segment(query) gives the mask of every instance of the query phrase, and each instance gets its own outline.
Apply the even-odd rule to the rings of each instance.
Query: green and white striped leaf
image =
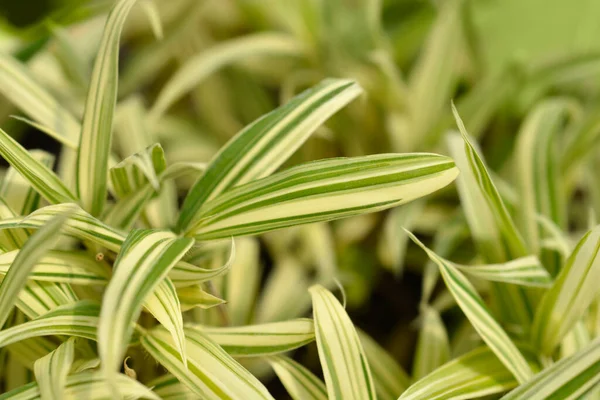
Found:
[[[374,340],[361,330],[357,329],[358,334],[369,364],[378,399],[383,400],[392,399],[397,399],[402,392],[408,388],[410,384],[410,380],[407,374],[398,364],[391,355]]]
[[[143,150],[128,157],[121,162],[110,169],[110,176],[116,195],[121,198],[140,190],[149,182],[155,192],[159,190],[160,185],[158,176],[166,169],[166,163],[163,149],[160,144],[155,144]]]
[[[119,41],[123,26],[129,12],[137,0],[120,0],[114,5],[109,14],[95,62],[85,106],[77,159],[77,190],[84,209],[95,216],[100,215],[105,204],[107,192],[107,180],[111,142],[113,120],[118,88],[118,75]]]
[[[464,142],[464,151],[468,159],[469,167],[474,175],[480,190],[489,208],[492,212],[495,222],[499,229],[511,258],[526,256],[528,252],[524,241],[506,207],[487,170],[486,166],[469,139],[468,133],[453,104],[452,108],[456,122]]]
[[[104,400],[112,398],[113,393],[109,390],[103,375],[99,372],[85,371],[67,377],[64,394],[62,398],[94,400]],[[120,373],[115,376],[115,384],[119,389],[120,394],[126,399],[145,399],[160,400],[160,398],[149,389],[134,379]],[[0,396],[0,400],[27,400],[40,398],[41,392],[39,387],[34,381],[25,386],[15,389]]]
[[[74,358],[75,348],[75,338],[71,338],[49,354],[40,359],[35,362],[34,367],[35,376],[40,392],[40,396],[42,400],[50,400],[63,398],[69,372]]]
[[[480,254],[484,255],[486,263],[499,263],[529,255],[524,242],[516,228],[484,163],[477,150],[475,145],[470,142],[467,131],[454,106],[452,110],[461,134],[462,138],[455,134],[450,134],[447,141],[450,152],[461,171],[457,184],[463,210]],[[523,289],[517,286],[495,283],[491,285],[494,295],[493,302],[504,305],[497,307],[503,322],[515,324],[528,328],[533,318],[530,301]]]
[[[220,347],[201,333],[195,330],[186,330],[187,368],[183,363],[178,351],[169,333],[162,329],[154,329],[140,339],[145,350],[191,390],[200,398],[209,400],[239,398],[250,400],[257,399],[273,399],[264,386]]]
[[[62,203],[70,203],[77,202],[77,198],[51,169],[46,166],[43,162],[39,161],[5,132],[0,129],[0,155],[29,182],[36,191],[51,204]]]
[[[494,352],[486,347],[481,347],[450,361],[416,382],[403,393],[399,400],[428,400],[473,399],[501,393],[516,387],[518,383],[511,373],[498,359]]]
[[[105,262],[99,261],[85,252],[75,251],[48,250],[36,263],[28,276],[28,280],[34,280],[52,282],[59,282],[84,285],[98,284],[105,285],[108,281],[110,277],[110,269]],[[12,264],[21,250],[15,250],[6,253],[0,254],[0,274],[6,274]]]
[[[170,332],[174,340],[177,344],[180,352],[185,360],[185,337],[183,329],[183,320],[180,303],[175,287],[169,278],[165,277],[158,283],[153,291],[145,298],[143,306],[149,312],[158,320],[161,325]]]
[[[547,100],[537,105],[524,121],[518,135],[515,152],[515,165],[522,201],[518,209],[520,226],[525,234],[529,246],[535,254],[540,254],[540,239],[544,237],[537,220],[537,215],[542,215],[548,218],[559,226],[564,227],[566,215],[564,190],[560,176],[559,148],[557,134],[563,129],[565,120],[576,115],[578,104],[571,100],[558,98]],[[555,265],[551,270],[557,271]]]
[[[203,282],[223,275],[229,271],[236,257],[236,251],[235,242],[232,237],[230,240],[229,253],[227,260],[223,265],[216,268],[203,268],[191,263],[180,261],[170,272],[169,277],[178,288],[196,285]],[[201,254],[199,255],[208,257],[211,261],[215,259],[215,253],[209,252],[206,254]]]
[[[523,356],[504,330],[492,316],[483,301],[472,285],[457,268],[430,250],[411,233],[407,231],[409,237],[425,251],[431,260],[437,264],[448,289],[473,326],[485,342],[519,382],[524,382],[533,376],[533,372]]]
[[[468,266],[451,263],[462,272],[474,277],[491,281],[508,283],[525,286],[540,287],[548,287],[552,285],[552,279],[549,274],[536,256],[527,256],[503,263],[484,265],[478,265]]]
[[[197,307],[203,309],[208,309],[219,305],[225,303],[225,300],[210,294],[202,289],[200,285],[194,285],[177,289],[177,296],[179,300],[182,313]]]
[[[581,399],[588,392],[596,387],[600,382],[600,339],[596,339],[580,351],[567,358],[563,359],[541,371],[530,380],[515,389],[501,399],[506,400],[515,400],[520,399],[525,400],[564,399]]]
[[[194,392],[182,383],[175,377],[169,374],[166,374],[147,383],[147,386],[151,388],[154,393],[159,396],[160,399],[165,400],[195,400],[197,397]]]
[[[65,233],[83,240],[87,240],[118,253],[125,238],[124,234],[106,225],[79,208],[68,217],[63,228]],[[228,260],[222,267],[209,269],[196,266],[187,262],[179,261],[175,267],[171,270],[169,275],[176,287],[183,287],[197,284],[222,275],[228,271],[235,257],[235,251],[233,247]],[[25,218],[16,218],[0,221],[0,230],[22,228],[38,229],[56,215],[71,210],[74,205],[70,204],[60,204],[53,206],[48,206],[34,212]]]
[[[358,399],[363,400],[376,398],[375,389],[367,360],[357,333],[351,321],[343,307],[331,292],[319,285],[314,285],[309,290],[312,298],[316,339],[319,356],[325,379],[329,399]]]
[[[412,154],[408,155],[383,154],[363,157],[331,159],[307,163],[233,189],[204,204],[199,212],[200,220],[190,228],[190,233],[200,240],[221,238],[229,236],[254,234],[294,225],[330,220],[378,211],[400,205],[443,188],[454,180],[458,173],[452,160],[446,157],[433,154]]]
[[[15,168],[9,167],[0,182],[0,197],[5,201],[6,205],[18,215],[27,215],[38,208],[40,200],[40,195],[31,185],[28,180],[23,177]],[[55,156],[42,150],[29,150],[29,154],[36,160],[50,169],[53,167]]]
[[[48,127],[59,135],[56,139],[64,144],[77,146],[80,130],[80,123],[67,109],[33,78],[27,67],[8,55],[0,52],[0,92],[21,110],[34,120]]]
[[[327,400],[327,390],[324,383],[310,371],[306,368],[292,359],[284,356],[273,356],[268,358],[269,363],[293,400]]]
[[[176,101],[196,87],[211,74],[224,66],[250,57],[274,55],[293,56],[302,56],[303,50],[300,43],[290,36],[277,33],[261,33],[230,40],[203,51],[187,60],[178,70],[174,76],[164,85],[155,102],[150,113],[151,118],[156,120]]]
[[[557,277],[553,285],[544,295],[536,311],[532,332],[533,342],[543,354],[550,355],[564,337],[584,315],[587,309],[598,296],[598,282],[600,278],[600,258],[598,254],[600,247],[600,227],[596,227],[585,234],[574,249]]]
[[[125,238],[124,234],[108,226],[76,206],[76,210],[69,215],[63,227],[65,233],[83,240],[88,240],[101,246],[113,251],[118,252]],[[74,209],[74,204],[57,204],[59,205],[48,206],[38,210],[30,214],[27,218],[0,221],[0,229],[7,229],[19,227],[25,228],[38,229],[42,227],[55,216]]]
[[[420,319],[421,327],[419,333],[413,365],[412,373],[415,380],[419,380],[445,363],[450,359],[450,347],[446,328],[438,312],[430,307],[424,306],[420,314]]]
[[[229,354],[235,357],[262,356],[286,352],[300,347],[313,341],[315,337],[313,320],[308,319],[297,319],[293,320],[264,324],[235,327],[216,327],[196,325],[186,325],[186,328],[200,331],[221,347]]]
[[[19,293],[15,303],[16,307],[21,311],[29,318],[33,319],[45,314],[57,307],[74,303],[78,301],[77,297],[70,286],[66,284],[51,282],[42,282],[33,280],[29,280],[23,289]]]
[[[199,218],[200,209],[205,202],[233,187],[268,176],[276,170],[304,143],[317,127],[361,93],[361,89],[354,81],[329,79],[300,94],[286,104],[258,119],[246,127],[227,143],[212,160],[202,178],[198,180],[190,190],[183,204],[178,223],[179,229],[189,231]]]
[[[12,230],[3,231],[0,235],[0,245],[4,251],[18,249],[22,247],[24,243],[28,240],[30,234],[27,230],[21,229],[16,229]],[[17,214],[10,208],[2,198],[0,198],[0,220],[10,220],[16,218]]]
[[[96,330],[99,320],[98,316],[100,309],[97,304],[89,301],[82,301],[59,307],[33,320],[0,331],[0,347],[8,346],[13,343],[34,337],[43,336],[59,335],[76,336],[96,340]]]
[[[134,230],[129,235],[123,245],[115,264],[113,276],[107,287],[103,297],[103,301],[98,330],[98,348],[104,371],[109,376],[117,371],[126,347],[133,332],[133,324],[139,317],[145,300],[167,275],[169,271],[185,254],[193,244],[193,239],[185,238],[178,238],[171,232],[146,230]],[[184,348],[177,349],[184,354]]]
[[[15,304],[16,299],[18,295],[25,286],[29,277],[31,271],[44,253],[54,246],[60,237],[59,233],[66,219],[66,215],[58,215],[46,224],[43,228],[39,230],[26,241],[22,249],[16,256],[6,274],[0,284],[0,328],[4,325]]]

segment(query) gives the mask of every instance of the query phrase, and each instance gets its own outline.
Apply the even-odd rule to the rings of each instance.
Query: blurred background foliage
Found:
[[[223,143],[247,124],[327,76],[354,78],[363,86],[367,94],[336,115],[294,155],[287,165],[331,156],[353,156],[385,152],[435,151],[448,154],[444,138],[447,131],[455,127],[449,104],[453,99],[471,135],[478,141],[506,203],[514,209],[519,197],[519,170],[514,151],[518,134],[535,108],[549,99],[569,99],[573,113],[560,121],[562,136],[555,144],[565,151],[559,173],[564,176],[568,218],[562,227],[576,233],[587,228],[590,208],[600,213],[597,176],[600,159],[595,149],[600,133],[599,87],[600,83],[600,2],[591,0],[170,0],[155,2],[156,14],[137,6],[125,26],[121,59],[120,105],[137,98],[152,112],[163,87],[180,68],[196,69],[193,89],[175,97],[151,129],[164,147],[169,163],[181,160],[208,161]],[[461,354],[474,346],[472,331],[436,277],[422,252],[408,243],[402,225],[427,239],[438,254],[466,264],[477,256],[454,186],[421,201],[387,212],[324,224],[296,228],[241,241],[239,264],[220,285],[224,297],[241,281],[253,288],[244,304],[235,305],[234,324],[283,319],[305,314],[311,306],[306,288],[322,274],[332,274],[343,283],[352,320],[385,347],[409,370],[415,351],[421,312],[429,305],[441,313],[449,333],[453,355]],[[17,56],[75,115],[80,115],[105,13],[112,1],[52,0],[0,1],[0,50]],[[0,98],[0,123],[27,147],[58,151],[57,143],[9,115],[19,112]],[[117,118],[115,145],[122,158],[135,151],[127,141],[126,122]],[[300,351],[305,365],[317,365],[315,348]],[[217,310],[198,311],[205,320],[219,320]],[[193,182],[177,182],[182,192]],[[151,21],[159,14],[163,29]]]

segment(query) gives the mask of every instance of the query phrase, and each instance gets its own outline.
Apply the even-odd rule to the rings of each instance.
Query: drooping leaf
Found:
[[[97,260],[85,252],[49,250],[35,264],[27,279],[34,280],[52,282],[60,282],[83,285],[98,284],[103,285],[108,282],[110,275],[110,270],[106,263]],[[6,253],[0,254],[0,274],[6,274],[12,264],[21,250],[16,250]]]
[[[264,386],[221,348],[201,333],[195,330],[186,330],[186,348],[188,359],[186,368],[169,333],[162,329],[154,329],[140,339],[145,350],[199,397],[205,399],[217,399],[242,398],[250,400],[255,399],[273,399]]]
[[[519,382],[525,382],[534,375],[524,357],[501,326],[491,315],[489,310],[473,286],[457,268],[430,250],[411,233],[407,231],[412,240],[424,250],[432,261],[437,264],[448,289],[477,332],[494,353]]]
[[[89,301],[82,301],[59,307],[33,320],[0,331],[0,348],[16,342],[30,338],[39,336],[60,335],[76,336],[96,340],[96,329],[99,320],[98,317],[100,309],[97,304]]]
[[[77,199],[55,173],[44,164],[36,159],[26,150],[5,132],[0,129],[0,155],[28,181],[39,194],[52,204],[77,202]]]
[[[19,293],[25,286],[31,271],[42,256],[47,251],[57,242],[60,236],[58,235],[65,221],[67,216],[63,215],[58,215],[46,224],[43,228],[38,231],[27,240],[13,261],[5,276],[0,284],[0,328],[4,325],[15,304],[15,301]]]

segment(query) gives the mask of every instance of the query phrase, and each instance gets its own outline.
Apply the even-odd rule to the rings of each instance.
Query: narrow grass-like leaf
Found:
[[[448,336],[445,326],[438,312],[432,308],[425,306],[420,314],[421,320],[420,319],[421,327],[419,333],[413,365],[413,378],[416,380],[420,379],[436,369],[450,359],[450,350]]]
[[[158,176],[166,169],[166,163],[163,150],[161,144],[155,144],[143,150],[128,157],[120,163],[110,169],[110,177],[117,196],[124,197],[134,192],[139,190],[149,182],[156,192],[160,185]]]
[[[376,398],[375,390],[367,359],[355,329],[345,310],[331,292],[319,285],[315,285],[310,288],[313,305],[315,332],[318,350],[327,388],[329,399],[358,399],[363,400]]]
[[[29,280],[34,280],[52,282],[60,282],[83,285],[98,284],[103,285],[109,282],[110,270],[105,263],[96,260],[87,253],[83,252],[51,250],[49,250],[35,264],[28,277]],[[6,274],[12,264],[21,250],[15,250],[0,255],[0,274]]]
[[[298,56],[302,54],[302,49],[299,42],[289,36],[276,33],[262,33],[228,41],[190,58],[163,87],[150,113],[152,119],[157,119],[175,102],[198,85],[201,81],[220,68],[228,64],[250,57],[266,55]]]
[[[32,187],[28,180],[23,177],[15,168],[9,167],[6,171],[6,173],[0,182],[0,197],[5,201],[6,205],[12,209],[18,215],[27,215],[38,208],[40,200],[40,195]],[[50,169],[52,169],[55,157],[51,154],[40,150],[30,150],[29,153],[32,157]]]
[[[575,248],[557,277],[553,285],[544,295],[537,309],[532,330],[532,338],[535,345],[539,347],[543,354],[550,355],[563,338],[583,316],[586,310],[598,296],[598,282],[600,278],[600,258],[598,254],[600,247],[600,227],[596,227],[584,235]]]
[[[186,347],[188,358],[186,369],[169,333],[162,329],[155,329],[142,337],[141,342],[145,350],[199,397],[206,400],[241,398],[249,400],[258,399],[273,399],[261,383],[230,356],[224,350],[198,331],[186,329]]]
[[[519,399],[526,400],[563,399],[581,399],[589,391],[600,383],[600,338],[595,340],[578,352],[571,356],[561,360],[545,369],[536,375],[530,380],[501,398],[505,400],[514,400]]]
[[[461,271],[469,275],[474,277],[491,281],[510,283],[524,286],[541,287],[548,287],[552,285],[552,279],[537,257],[533,256],[528,256],[504,263],[497,264],[466,266],[453,263],[453,265]]]
[[[511,372],[519,382],[524,382],[533,376],[533,372],[523,356],[500,325],[494,319],[481,298],[472,285],[456,267],[431,251],[412,234],[407,231],[412,240],[424,250],[432,261],[437,264],[447,287],[475,329],[500,360]]]
[[[200,285],[194,285],[177,289],[177,296],[179,299],[181,311],[186,311],[198,307],[202,309],[207,309],[225,303],[225,300],[212,295],[201,288]]]
[[[25,286],[30,273],[38,261],[59,239],[59,233],[66,219],[66,215],[58,215],[28,239],[25,243],[22,249],[16,256],[5,276],[0,284],[0,328],[4,325],[12,310],[18,294]]]
[[[69,372],[74,358],[75,346],[75,338],[71,338],[49,354],[40,359],[35,362],[34,369],[36,379],[40,392],[40,396],[42,400],[50,400],[63,398]]]
[[[77,199],[55,173],[43,163],[39,161],[5,132],[0,129],[0,155],[27,180],[38,193],[52,204],[77,202]]]
[[[83,240],[87,240],[114,251],[118,252],[125,238],[124,234],[106,225],[78,207],[68,217],[63,228],[65,233]],[[8,229],[16,227],[39,229],[55,216],[70,211],[74,208],[74,204],[60,204],[52,206],[47,206],[32,213],[25,218],[20,219],[0,221],[0,229]]]
[[[199,210],[205,202],[231,188],[269,175],[282,165],[308,138],[318,126],[360,94],[361,89],[354,81],[329,79],[297,96],[286,104],[253,122],[235,136],[211,161],[205,173],[190,190],[183,204],[177,227],[184,231],[197,222]]]
[[[84,371],[67,377],[63,398],[94,400],[105,400],[111,398],[112,394],[107,386],[104,378],[100,372],[88,371]],[[123,374],[117,374],[115,377],[115,385],[119,387],[119,392],[126,399],[144,399],[161,400],[156,394],[152,393],[150,389],[133,379]],[[41,392],[39,387],[34,381],[25,386],[15,389],[0,396],[0,400],[28,400],[40,398]]]
[[[300,364],[290,358],[282,356],[273,356],[268,358],[269,363],[293,400],[327,400],[327,390],[324,383],[309,370]]]
[[[453,134],[448,137],[448,144],[452,155],[461,171],[461,175],[457,182],[463,208],[480,253],[484,255],[486,263],[498,263],[529,255],[525,243],[517,229],[486,167],[475,146],[471,142],[465,127],[453,104],[452,107],[453,113],[463,140]],[[496,307],[499,311],[502,320],[509,323],[518,324],[527,330],[533,317],[532,305],[524,290],[518,286],[493,283],[492,288],[495,294],[493,301],[504,306]]]
[[[431,134],[430,130],[443,111],[457,77],[457,69],[461,48],[461,9],[463,5],[463,0],[452,0],[443,3],[440,8],[438,17],[433,27],[422,52],[413,69],[409,82],[409,89],[411,97],[410,131],[406,133],[409,141],[408,149],[411,151],[417,147],[427,135]]]
[[[539,254],[541,233],[537,221],[537,214],[547,217],[561,227],[565,224],[565,200],[562,195],[560,173],[557,169],[559,153],[557,134],[563,127],[566,117],[576,115],[576,103],[567,99],[552,99],[540,103],[528,116],[521,127],[518,137],[515,154],[516,162],[515,166],[522,195],[520,222],[530,247],[535,254]]]
[[[53,282],[42,282],[33,280],[29,280],[19,294],[15,301],[16,307],[24,313],[28,318],[36,318],[45,314],[57,307],[74,303],[78,300],[71,287],[66,284],[62,284]]]
[[[136,321],[141,311],[144,301],[147,297],[167,275],[169,271],[185,254],[193,244],[193,240],[186,238],[177,238],[174,234],[163,231],[141,230],[134,230],[129,235],[123,245],[116,261],[113,276],[104,294],[99,326],[98,330],[99,344],[99,353],[106,375],[117,371],[126,346],[133,331],[132,323]]]
[[[236,252],[235,241],[231,237],[229,255],[226,262],[221,266],[217,268],[204,268],[185,262],[179,262],[170,272],[169,277],[177,287],[183,287],[195,285],[203,282],[223,275],[229,271],[236,257]],[[208,256],[213,258],[214,254],[213,253]]]
[[[406,373],[398,364],[391,355],[374,340],[359,329],[356,330],[358,334],[370,367],[378,399],[383,400],[390,400],[397,399],[400,394],[410,386],[410,379]]]
[[[466,129],[454,105],[451,105],[457,125],[464,141],[464,150],[467,156],[470,168],[475,176],[480,189],[489,207],[493,212],[494,218],[510,253],[511,257],[521,257],[527,255],[527,249],[524,241],[520,233],[517,229],[503,201],[486,168],[482,159],[475,148],[471,143]]]
[[[480,347],[445,364],[413,384],[400,396],[400,400],[426,400],[473,399],[504,392],[515,387],[519,384],[511,373],[498,359],[493,351],[486,347]]]
[[[364,157],[331,159],[307,163],[233,189],[206,203],[199,211],[200,219],[196,225],[190,228],[190,233],[199,239],[213,239],[236,235],[254,234],[294,225],[330,220],[391,208],[431,193],[444,187],[454,180],[458,172],[450,158],[432,154],[414,154],[406,155],[384,154]]]
[[[81,337],[96,340],[96,328],[99,321],[98,317],[100,309],[97,304],[89,301],[80,301],[80,302],[59,307],[35,319],[13,327],[0,331],[0,348],[16,342],[30,338],[39,336],[64,335]]]
[[[185,337],[183,329],[183,320],[180,303],[178,297],[175,287],[170,279],[166,277],[156,285],[155,289],[144,299],[144,308],[152,314],[159,322],[163,326],[170,332],[180,352],[185,360]]]
[[[29,232],[23,229],[15,229],[11,230],[5,231],[0,234],[0,244],[3,250],[12,250],[21,248],[28,239],[30,235]],[[7,205],[4,199],[0,198],[0,220],[10,220],[17,218],[17,214]]]
[[[118,82],[118,66],[120,34],[127,16],[137,0],[121,0],[113,6],[106,23],[99,51],[95,62],[85,107],[78,152],[77,163],[77,190],[84,209],[97,217],[102,211],[106,200],[108,165],[110,151],[114,110],[116,102]]]
[[[187,325],[187,329],[195,329],[205,334],[231,355],[236,357],[251,356],[261,356],[286,352],[300,347],[313,341],[315,336],[313,320],[308,319],[297,319],[286,321],[255,325],[249,325],[237,327],[216,327],[193,325]]]

